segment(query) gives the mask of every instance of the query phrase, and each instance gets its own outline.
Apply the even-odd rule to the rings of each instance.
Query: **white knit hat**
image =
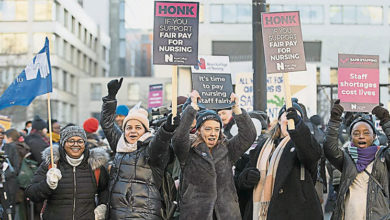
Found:
[[[122,129],[125,130],[126,123],[130,120],[137,120],[145,127],[148,132],[149,130],[149,126],[148,113],[145,109],[141,108],[136,108],[138,109],[131,109],[128,114],[125,118],[123,122]]]

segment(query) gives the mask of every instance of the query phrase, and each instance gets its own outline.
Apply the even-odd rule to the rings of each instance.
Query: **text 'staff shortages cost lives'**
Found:
[[[198,39],[199,9],[199,2],[178,2],[156,1],[155,4],[155,9],[153,41],[153,64],[174,65],[193,65],[197,64],[198,52]]]
[[[338,54],[338,96],[345,111],[360,112],[370,112],[375,106],[379,104],[379,56],[375,55],[365,55],[343,54]]]
[[[281,73],[301,71],[305,71],[306,67],[303,43],[300,23],[299,12],[284,12],[262,13],[263,40],[267,74],[268,73]]]

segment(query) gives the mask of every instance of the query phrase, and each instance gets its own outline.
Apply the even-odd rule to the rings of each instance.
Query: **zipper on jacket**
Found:
[[[76,195],[77,191],[76,193],[76,167],[73,167],[73,179],[74,183],[73,198],[73,210],[72,217],[73,215],[73,220],[75,220],[75,211]]]

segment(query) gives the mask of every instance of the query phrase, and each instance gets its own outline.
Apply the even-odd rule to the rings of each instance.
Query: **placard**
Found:
[[[364,55],[342,54],[338,54],[338,97],[345,111],[360,112],[371,112],[372,109],[379,104],[379,56],[373,55]]]
[[[154,85],[149,85],[149,89],[148,104],[148,108],[152,108],[159,107],[163,105],[163,84],[152,84]]]
[[[192,77],[193,89],[198,91],[201,98],[199,102],[209,109],[220,109],[229,108],[233,105],[230,100],[230,96],[233,91],[231,78],[231,74],[212,74],[192,73]]]
[[[282,73],[300,71],[306,71],[306,66],[300,21],[298,10],[293,12],[282,12],[262,13],[262,30],[266,67],[267,73]]]
[[[198,57],[198,40],[199,12],[199,2],[184,2],[162,1],[155,1],[153,41],[153,64],[170,65],[196,65]]]

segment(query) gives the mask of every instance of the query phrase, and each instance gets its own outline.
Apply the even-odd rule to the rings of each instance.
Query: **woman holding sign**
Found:
[[[332,220],[348,220],[363,219],[372,220],[380,219],[390,213],[389,200],[389,178],[390,156],[390,149],[386,146],[378,146],[376,139],[377,133],[373,122],[368,115],[363,115],[355,119],[350,126],[350,142],[347,148],[343,149],[339,148],[338,139],[339,128],[342,120],[341,116],[344,110],[338,99],[332,108],[327,130],[326,139],[324,146],[324,153],[327,158],[336,168],[342,172],[338,196],[335,209],[332,216]],[[390,139],[390,116],[388,111],[382,107],[378,106],[371,111],[380,120],[380,124],[389,141]]]
[[[278,122],[271,128],[267,138],[264,138],[250,154],[250,158],[249,162],[238,178],[238,184],[241,190],[248,190],[252,192],[253,202],[248,202],[244,216],[244,219],[263,220],[269,219],[274,220],[298,219],[317,220],[323,219],[321,206],[315,188],[315,184],[317,176],[317,163],[321,155],[321,150],[320,146],[302,119],[303,111],[296,101],[293,101],[293,107],[286,110],[286,105],[279,111]],[[288,119],[293,119],[295,124],[295,130],[288,130]]]
[[[173,144],[174,150],[182,167],[182,179],[180,185],[180,219],[190,220],[235,219],[241,219],[240,211],[235,186],[233,179],[232,167],[242,154],[249,148],[256,138],[256,130],[251,119],[247,113],[239,108],[238,99],[234,93],[231,94],[231,100],[234,104],[232,108],[238,128],[238,134],[231,139],[227,140],[224,137],[221,130],[222,124],[221,119],[215,111],[211,110],[206,110],[198,112],[199,108],[198,104],[199,94],[196,90],[191,93],[191,104],[185,110],[182,115],[182,120],[173,138]],[[191,142],[190,137],[191,125],[197,113],[196,124],[196,132],[197,138]]]

